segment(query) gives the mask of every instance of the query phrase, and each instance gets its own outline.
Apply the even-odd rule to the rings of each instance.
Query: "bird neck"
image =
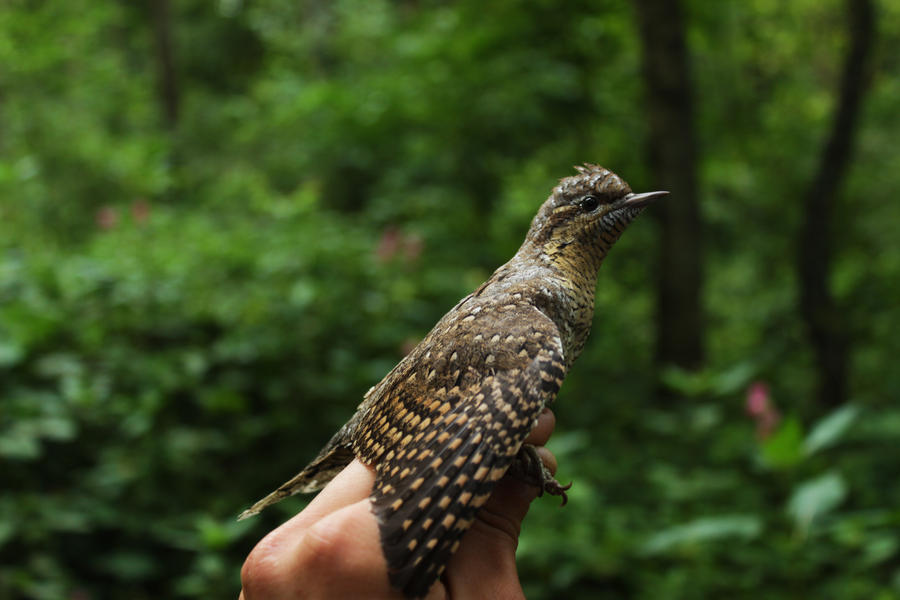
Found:
[[[527,240],[510,261],[500,267],[475,294],[481,296],[501,296],[519,292],[555,323],[560,333],[566,363],[569,367],[581,351],[589,334],[593,317],[594,299],[598,267],[602,257],[578,260],[578,255],[572,251],[549,254]]]
[[[598,220],[576,231],[555,231],[546,237],[531,231],[516,254],[499,272],[514,273],[531,281],[529,288],[533,290],[535,304],[556,323],[562,338],[567,363],[571,366],[583,348],[590,332],[594,314],[595,293],[599,269],[608,252],[631,221],[641,211],[628,211],[613,218]]]

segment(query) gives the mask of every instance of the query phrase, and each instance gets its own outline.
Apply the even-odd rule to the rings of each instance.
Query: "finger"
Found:
[[[377,522],[371,511],[368,497],[328,514],[308,527],[298,536],[284,538],[275,553],[257,554],[257,549],[252,553],[242,572],[245,600],[271,599],[275,600],[300,597],[317,598],[348,597],[400,598],[391,588],[386,574],[387,568],[382,552]]]
[[[465,535],[459,550],[451,558],[441,581],[447,598],[501,598],[507,600],[524,599],[515,564],[515,543],[498,538],[495,531],[476,520],[472,527]]]
[[[374,479],[373,471],[355,459],[329,483],[304,510],[271,532],[258,543],[246,560],[242,572],[245,589],[264,590],[263,594],[255,597],[265,597],[276,593],[290,577],[291,571],[302,565],[305,558],[301,552],[303,541],[312,528],[320,525],[324,520],[346,508],[360,504],[368,511],[368,498]],[[374,517],[368,512],[368,516],[374,524]],[[338,525],[344,521],[337,520]]]
[[[256,546],[248,558],[249,562],[256,555],[273,555],[280,554],[284,548],[293,546],[305,533],[307,528],[327,515],[367,497],[374,481],[374,473],[355,459],[343,470],[299,513],[265,536]]]
[[[477,590],[465,587],[476,581],[484,594],[484,586],[497,586],[496,593],[485,597],[513,597],[521,594],[515,569],[515,552],[522,523],[532,502],[540,492],[539,488],[527,484],[515,477],[507,476],[498,483],[491,497],[480,511],[470,531],[465,534],[459,550],[448,566],[448,585],[450,596],[468,597]],[[524,442],[536,445],[539,457],[551,472],[555,472],[557,464],[554,455],[542,445],[548,441],[555,425],[555,416],[551,410],[546,409],[539,415],[537,424]],[[465,579],[456,580],[454,576],[459,573],[467,574]]]
[[[298,590],[310,589],[310,584],[314,583],[314,589],[322,589],[322,594],[313,597],[334,598],[400,598],[399,594],[391,588],[387,574],[387,564],[382,551],[379,529],[368,496],[327,516],[310,527],[297,545],[298,550],[293,560],[301,567],[294,570],[298,580],[304,583]]]
[[[470,529],[464,534],[458,551],[449,561],[444,580],[449,598],[523,598],[516,571],[515,552],[522,521],[532,500],[537,496],[538,490],[512,477],[504,477],[497,485],[491,497],[480,510]]]
[[[482,511],[489,525],[497,530],[498,534],[504,535],[516,542],[522,522],[526,515],[531,502],[542,492],[538,487],[529,485],[517,477],[505,476],[498,484]],[[555,473],[557,465],[554,455],[542,445],[548,441],[555,425],[555,416],[550,409],[544,409],[538,418],[538,422],[525,442],[538,445],[536,449],[541,460],[551,473]]]
[[[502,478],[494,490],[491,497],[480,512],[478,518],[494,529],[496,535],[504,537],[513,542],[511,547],[514,552],[522,522],[526,516],[531,503],[541,492],[539,487],[528,484],[518,477],[508,475]],[[537,447],[537,452],[543,463],[554,474],[557,464],[554,455],[544,447]]]
[[[298,525],[306,525],[319,520],[328,514],[367,498],[371,493],[375,478],[374,469],[363,464],[357,459],[355,459],[319,492],[299,515]]]
[[[368,497],[371,491],[375,476],[373,470],[355,459],[318,493],[302,511],[271,532],[261,543],[276,543],[280,541],[269,539],[271,537],[294,537],[302,533],[307,527],[331,513]]]
[[[550,437],[554,429],[556,421],[554,413],[549,408],[545,408],[538,417],[537,423],[523,443],[525,443],[537,446],[542,446],[546,444]]]
[[[557,470],[557,462],[554,454],[544,446],[538,446],[536,449],[538,455],[543,463],[551,473],[551,475],[555,475]]]

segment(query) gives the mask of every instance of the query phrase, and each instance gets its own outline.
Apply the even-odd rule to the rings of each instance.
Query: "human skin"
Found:
[[[271,532],[256,545],[243,565],[241,600],[333,599],[340,598],[403,599],[401,595],[389,585],[386,563],[381,548],[377,521],[370,508],[369,496],[375,479],[374,470],[355,459],[317,495],[304,510]],[[539,494],[540,489],[507,475],[502,479],[466,534],[440,580],[429,591],[427,600],[458,599],[524,599],[515,564],[515,552],[521,525],[531,503]],[[525,443],[536,445],[543,463],[554,473],[556,469],[556,459],[544,446],[555,426],[555,416],[546,408]]]

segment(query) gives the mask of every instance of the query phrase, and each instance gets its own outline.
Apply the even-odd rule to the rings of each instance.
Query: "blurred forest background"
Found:
[[[234,598],[243,558],[261,536],[304,505],[295,498],[250,521],[235,522],[236,513],[302,467],[351,413],[361,398],[449,308],[513,254],[537,208],[573,164],[592,160],[619,172],[637,192],[660,188],[673,191],[630,228],[601,270],[594,333],[555,405],[559,423],[550,447],[560,459],[560,481],[575,480],[567,507],[539,499],[525,525],[518,559],[528,598],[900,598],[900,202],[900,3],[893,0],[551,1],[220,0],[66,1],[8,0],[0,10],[0,599]]]

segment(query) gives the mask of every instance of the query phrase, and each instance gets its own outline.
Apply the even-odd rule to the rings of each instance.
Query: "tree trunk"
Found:
[[[847,8],[850,42],[845,61],[838,101],[830,133],[819,160],[818,168],[805,196],[803,218],[799,237],[798,274],[800,289],[800,308],[817,360],[817,400],[822,407],[833,407],[846,401],[848,388],[848,338],[841,311],[837,306],[829,286],[832,252],[831,227],[835,201],[852,158],[853,144],[863,97],[868,81],[869,58],[875,33],[874,11],[870,0],[847,0]]]
[[[173,129],[177,126],[179,114],[179,90],[174,60],[174,53],[171,29],[171,20],[169,0],[150,0],[154,31],[154,36],[157,59],[157,85],[162,115],[165,123],[169,129]]]
[[[703,360],[704,321],[701,297],[702,277],[702,248],[697,176],[697,149],[694,131],[693,96],[681,1],[675,0],[635,0],[643,53],[643,74],[649,123],[648,158],[655,180],[654,188],[669,190],[671,195],[655,205],[653,212],[661,221],[656,309],[657,319],[656,361],[659,368],[672,365],[692,370],[700,367]]]

